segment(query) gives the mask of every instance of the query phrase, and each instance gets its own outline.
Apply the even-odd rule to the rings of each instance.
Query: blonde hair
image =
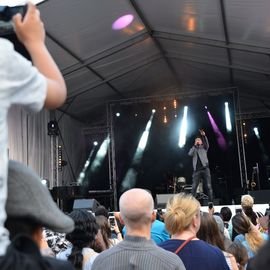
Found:
[[[166,210],[165,219],[166,228],[171,235],[178,233],[180,233],[187,229],[191,224],[194,216],[198,211],[200,208],[200,204],[192,195],[188,195],[184,193],[180,193],[175,195],[171,197],[167,204]]]
[[[264,241],[264,240],[261,234],[253,224],[251,224],[251,229],[246,235],[245,233],[245,237],[252,251],[256,253],[261,246],[263,245]]]
[[[241,213],[242,214],[238,214],[233,217],[232,222],[234,228],[237,233],[245,235],[245,238],[250,247],[250,248],[253,252],[257,252],[257,251],[262,245],[264,241],[264,240],[261,234],[255,226],[253,225],[245,214]]]
[[[247,207],[252,208],[254,203],[254,199],[249,195],[243,195],[241,198],[241,205],[243,208]]]

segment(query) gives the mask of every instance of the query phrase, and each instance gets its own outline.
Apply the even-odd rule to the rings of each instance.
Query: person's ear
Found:
[[[156,219],[156,213],[157,212],[153,211],[151,217],[151,222],[153,223]]]
[[[197,230],[199,230],[200,224],[200,215],[199,217],[200,214],[201,213],[194,215],[192,222],[193,227]]]
[[[121,213],[119,213],[119,220],[122,225],[125,225],[124,221],[121,215]]]
[[[41,248],[44,246],[44,242],[41,240],[43,240],[43,236],[42,231],[43,233],[42,227],[37,228],[34,232],[33,231],[32,238],[37,245]]]

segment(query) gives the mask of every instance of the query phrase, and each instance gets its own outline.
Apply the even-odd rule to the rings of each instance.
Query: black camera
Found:
[[[12,22],[12,17],[17,14],[19,13],[24,17],[26,13],[27,9],[27,5],[22,5],[20,6],[16,6],[12,7],[6,6],[0,6],[0,36],[3,36],[11,34],[14,32]]]

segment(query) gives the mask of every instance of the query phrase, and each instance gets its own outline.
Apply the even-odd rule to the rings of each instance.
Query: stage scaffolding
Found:
[[[236,129],[237,146],[239,163],[241,186],[244,190],[247,186],[247,173],[245,151],[245,147],[243,133],[241,111],[239,95],[238,88],[234,87],[229,87],[231,88],[213,89],[206,91],[205,90],[196,92],[184,92],[172,94],[155,96],[140,97],[134,98],[117,100],[109,101],[107,104],[107,124],[109,132],[110,139],[109,154],[109,180],[112,185],[113,193],[114,209],[117,210],[118,208],[117,180],[116,170],[115,147],[114,120],[114,116],[113,112],[115,106],[140,103],[147,103],[154,102],[171,100],[176,99],[186,99],[204,97],[218,96],[226,94],[232,94],[234,103],[234,112],[235,110],[234,118]]]

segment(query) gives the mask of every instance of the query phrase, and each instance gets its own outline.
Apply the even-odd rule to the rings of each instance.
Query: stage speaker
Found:
[[[100,205],[98,201],[94,199],[76,199],[75,201],[74,199],[73,210],[80,209],[92,210],[90,211],[95,212],[98,206]]]
[[[156,197],[156,208],[166,208],[166,205],[168,201],[171,197],[175,195],[176,194],[157,194]]]
[[[255,191],[250,191],[248,192],[250,196],[251,195],[254,199],[254,203],[257,204],[269,204],[270,202],[270,190],[257,190]]]

